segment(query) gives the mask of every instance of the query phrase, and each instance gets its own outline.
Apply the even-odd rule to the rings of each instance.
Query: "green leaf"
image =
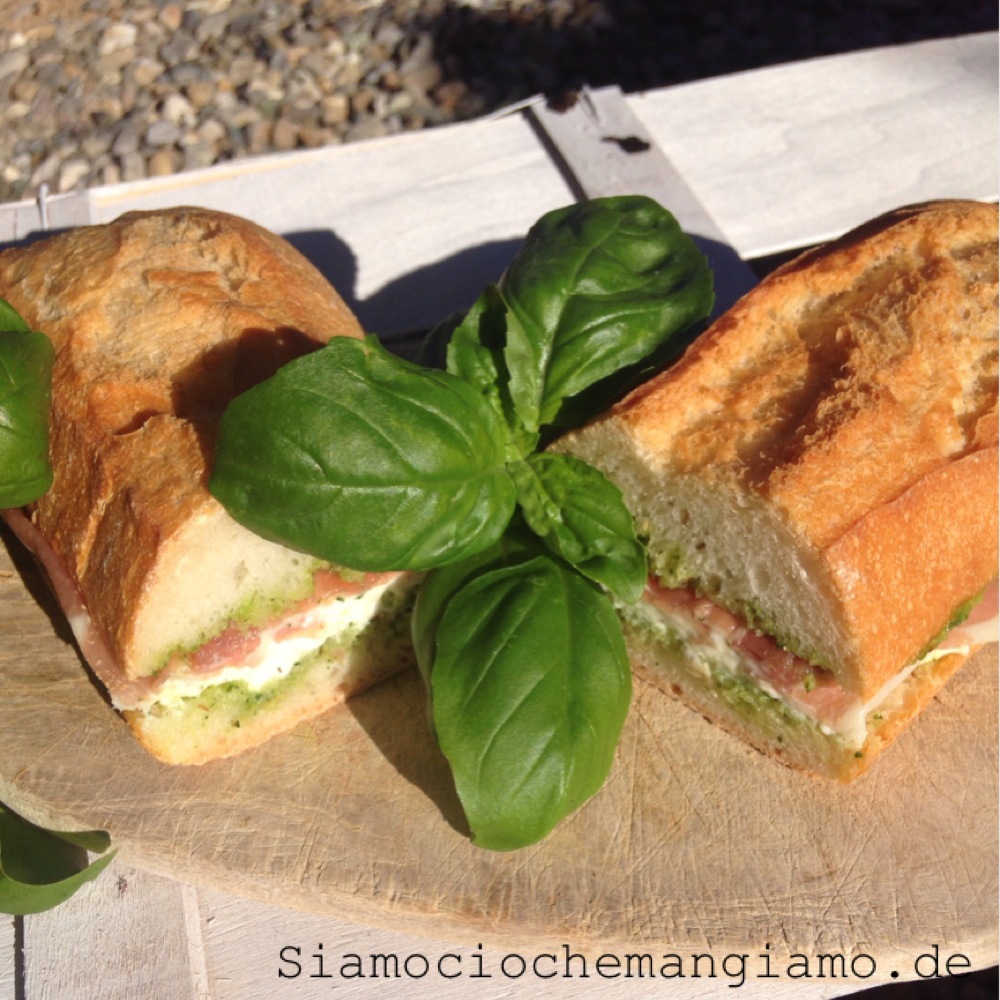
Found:
[[[388,354],[375,339],[334,338],[325,348],[285,365],[275,376],[236,398],[223,414],[210,490],[235,519],[262,536],[356,570],[424,570],[488,548],[503,532],[515,506],[514,486],[505,468],[507,433],[501,417],[471,385],[450,374],[420,367]]]
[[[431,573],[418,597],[414,620],[422,672],[429,678],[433,729],[454,776],[456,788],[476,844],[492,850],[513,850],[537,842],[603,786],[611,767],[631,695],[630,669],[621,630],[609,597],[563,562],[547,553],[532,554],[530,544],[511,556],[473,560],[464,576],[459,566]]]
[[[30,332],[30,328],[17,311],[5,300],[0,297],[0,332]]]
[[[505,420],[509,435],[511,459],[520,459],[531,453],[539,442],[539,429],[530,411],[525,412],[511,396],[507,364],[505,358],[511,324],[517,324],[517,319],[510,314],[497,285],[490,285],[482,294],[462,321],[453,330],[447,349],[447,370],[466,381],[482,394]]]
[[[22,915],[41,912],[64,902],[83,885],[97,877],[115,856],[113,851],[92,863],[88,862],[87,851],[103,854],[109,848],[110,838],[102,831],[75,833],[60,833],[45,830],[26,821],[0,804],[0,912]]]
[[[0,298],[0,508],[22,506],[44,494],[52,485],[52,471],[48,456],[49,414],[54,350],[50,341],[43,334],[31,331],[10,304]]]
[[[418,591],[411,621],[412,636],[418,666],[425,681],[429,686],[440,619],[451,597],[480,571],[502,565],[512,565],[533,558],[544,551],[538,539],[525,529],[516,514],[511,524],[496,543],[484,551],[429,572],[424,578]]]
[[[553,550],[587,577],[603,585],[625,603],[633,603],[641,597],[646,584],[647,572],[645,550],[636,537],[632,517],[625,504],[621,492],[603,473],[587,463],[572,456],[557,454],[537,454],[509,468],[517,488],[519,503],[526,522]]]
[[[685,336],[708,316],[713,301],[712,274],[704,257],[668,211],[645,196],[623,196],[582,202],[544,215],[535,225],[500,281],[500,293],[510,315],[505,353],[511,399],[526,428],[568,427],[585,421],[629,386],[647,359],[665,360],[664,348],[673,341],[678,352],[686,342]],[[579,406],[589,392],[585,411]]]

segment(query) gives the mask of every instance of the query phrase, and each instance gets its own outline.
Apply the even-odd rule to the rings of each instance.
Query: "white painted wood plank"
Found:
[[[598,89],[584,89],[571,109],[557,111],[542,104],[533,105],[529,112],[550,139],[583,197],[596,198],[626,193],[646,195],[667,206],[707,259],[714,275],[715,299],[713,315],[719,315],[756,284],[757,279],[751,267],[737,255],[688,184],[645,129],[618,87],[606,87]]]
[[[497,278],[530,226],[544,212],[575,200],[564,180],[525,118],[518,117],[469,123],[391,138],[240,162],[166,179],[96,189],[93,193],[94,221],[105,222],[128,210],[191,203],[241,214],[289,237],[314,260],[344,296],[367,328],[382,335],[425,329],[459,307],[468,307],[486,284]]]
[[[176,883],[113,862],[97,880],[82,887],[73,897],[55,909],[24,918],[24,1000],[207,1000],[207,994],[197,989],[200,954],[190,957],[183,888]]]
[[[627,98],[629,105],[740,254],[746,259],[830,238],[890,207],[932,197],[995,198],[999,188],[997,160],[997,35],[987,34],[835,56],[708,80]],[[464,307],[505,264],[529,225],[546,211],[572,200],[571,190],[524,117],[514,116],[336,147],[265,157],[47,200],[51,227],[107,220],[127,210],[191,202],[242,214],[289,236],[320,264],[370,329],[384,336],[427,327],[456,307]],[[33,203],[19,203],[0,212],[0,239],[9,230],[23,237],[39,214]]]
[[[34,234],[58,228],[67,228],[88,223],[92,219],[91,191],[51,196],[44,185],[36,198],[0,205],[0,243],[16,242]]]
[[[890,208],[939,196],[994,200],[998,192],[998,36],[992,33],[861,52],[753,71],[648,93],[631,99],[636,112],[744,259],[826,240]]]
[[[16,976],[18,967],[16,948],[15,917],[0,913],[0,1000],[16,1000],[17,996]]]
[[[724,995],[737,988],[740,996],[772,1000],[832,997],[865,987],[863,980],[796,981],[761,978],[769,966],[749,949],[745,961],[735,953],[727,965],[694,964],[691,954],[683,955],[685,976],[669,979],[651,974],[664,968],[665,958],[653,949],[648,964],[624,954],[617,956],[584,955],[569,941],[540,941],[532,951],[461,946],[401,933],[364,928],[331,918],[321,918],[245,901],[212,891],[199,891],[206,968],[212,1000],[318,1000],[332,996],[408,1000],[443,997],[449,1000],[516,1000],[545,996],[547,1000],[609,1000],[627,995],[632,1000],[654,1000],[669,990],[671,996],[694,1000]]]
[[[32,200],[24,200],[0,205],[0,243],[8,243],[17,241],[40,228],[40,220],[37,202]]]

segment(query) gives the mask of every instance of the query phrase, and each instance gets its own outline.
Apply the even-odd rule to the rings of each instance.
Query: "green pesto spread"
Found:
[[[983,591],[958,606],[942,629],[930,640],[915,659],[920,660],[929,654],[933,649],[939,645],[949,631],[966,620],[975,606],[982,599]]]

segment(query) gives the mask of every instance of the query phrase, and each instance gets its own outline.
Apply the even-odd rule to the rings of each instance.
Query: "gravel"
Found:
[[[556,98],[583,85],[618,84],[628,93],[790,60],[861,48],[997,29],[994,5],[888,0],[858,4],[830,0],[773,0],[765,9],[747,3],[713,4],[700,0],[652,3],[573,0],[394,0],[384,3],[358,0],[87,0],[68,11],[61,0],[0,0],[0,202],[32,197],[43,183],[57,193],[169,174],[248,156],[363,140],[474,118],[540,93]]]

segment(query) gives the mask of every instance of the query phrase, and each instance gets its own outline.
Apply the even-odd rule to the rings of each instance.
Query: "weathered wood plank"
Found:
[[[14,917],[6,914],[0,914],[0,1000],[17,1000],[18,996],[17,974],[19,966],[16,950],[17,940]]]
[[[749,259],[827,239],[888,208],[933,197],[995,198],[1000,188],[997,160],[997,36],[993,33],[862,52],[737,74],[629,97],[628,104],[740,255]],[[424,328],[472,298],[501,269],[530,224],[545,211],[571,200],[573,193],[524,117],[514,116],[350,145],[245,160],[203,170],[48,199],[52,227],[110,219],[123,211],[189,202],[244,214],[291,237],[317,261],[371,329],[383,335]],[[9,229],[23,236],[38,213],[31,203],[0,207],[0,239]]]
[[[194,966],[191,960],[182,885],[122,866],[112,866],[96,881],[83,886],[71,899],[55,909],[24,918],[24,997],[28,1000],[97,1000],[208,1000],[208,994],[195,988]]]
[[[632,107],[744,259],[826,240],[888,209],[934,197],[996,198],[998,193],[998,37],[992,33],[836,56],[729,76],[653,92],[632,98]]]

